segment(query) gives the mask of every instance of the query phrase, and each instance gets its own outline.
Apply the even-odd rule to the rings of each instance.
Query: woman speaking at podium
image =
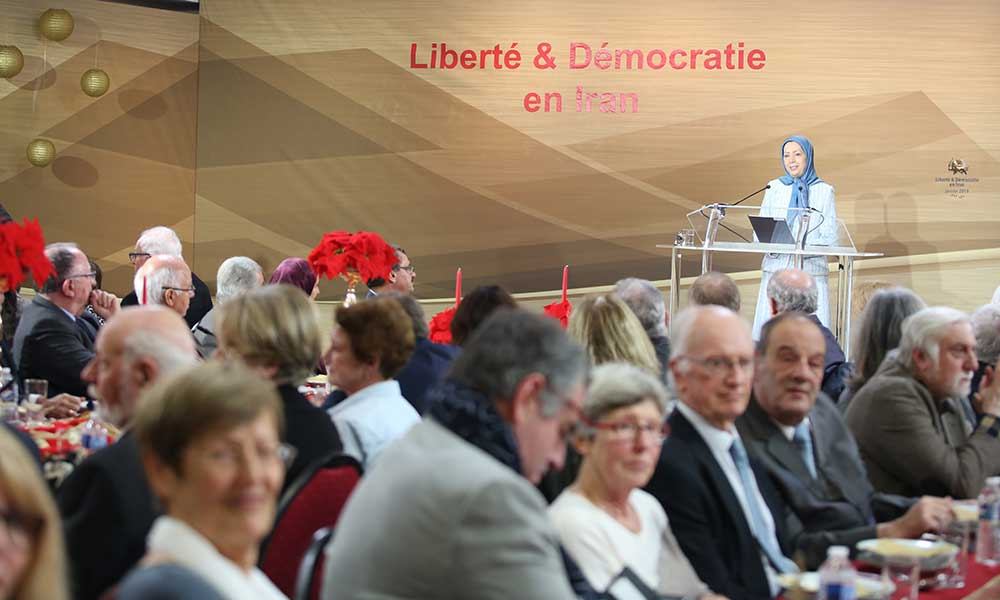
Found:
[[[760,215],[786,219],[793,234],[798,239],[801,211],[788,212],[789,208],[811,209],[806,245],[836,245],[838,230],[833,187],[818,176],[815,167],[812,143],[804,137],[796,135],[783,140],[780,155],[785,175],[771,181],[761,206]],[[768,253],[764,257],[762,263],[762,276],[753,326],[753,338],[758,339],[762,325],[771,318],[771,309],[766,290],[771,277],[775,272],[794,266],[794,256],[785,254]],[[802,269],[812,275],[816,281],[818,292],[817,316],[824,325],[829,327],[828,256],[805,256]]]

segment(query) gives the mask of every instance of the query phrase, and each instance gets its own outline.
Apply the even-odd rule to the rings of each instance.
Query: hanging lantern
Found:
[[[108,91],[110,84],[110,79],[108,74],[103,70],[94,68],[86,71],[81,78],[81,87],[84,93],[91,97],[100,97]]]
[[[60,42],[66,39],[72,34],[75,25],[73,17],[67,10],[61,9],[47,9],[40,17],[38,23],[41,34],[49,40],[53,41]]]
[[[49,140],[41,138],[37,138],[28,144],[26,154],[29,162],[36,167],[44,167],[51,163],[55,157],[56,151],[54,144]]]
[[[5,78],[11,78],[19,74],[23,68],[24,64],[24,57],[21,51],[15,46],[0,45],[0,77]]]

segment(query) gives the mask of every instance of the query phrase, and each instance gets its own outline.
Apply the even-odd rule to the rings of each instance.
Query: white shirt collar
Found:
[[[705,442],[714,453],[728,455],[730,447],[732,446],[734,440],[739,437],[735,427],[732,427],[728,430],[722,430],[712,425],[693,409],[682,401],[676,404],[676,409],[680,411],[682,415],[688,419]]]
[[[784,425],[772,419],[772,422],[776,425],[786,438],[789,441],[793,441],[795,432],[795,429],[799,426],[790,426]],[[804,420],[807,427],[811,429],[811,422],[807,416]]]
[[[334,416],[350,407],[354,406],[361,403],[366,399],[371,397],[390,396],[401,396],[401,391],[398,381],[394,379],[391,379],[370,385],[352,394],[329,410],[329,415]]]

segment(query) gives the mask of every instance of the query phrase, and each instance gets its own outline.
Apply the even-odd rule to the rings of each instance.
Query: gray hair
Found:
[[[915,371],[916,365],[913,359],[913,350],[920,350],[927,355],[935,363],[938,359],[939,343],[947,328],[956,323],[971,323],[969,316],[965,313],[950,307],[937,306],[924,309],[904,319],[902,326],[902,335],[899,347],[898,359],[902,365],[911,371]]]
[[[429,329],[424,311],[417,300],[410,295],[394,291],[381,294],[380,296],[390,298],[399,303],[412,321],[414,336],[418,338],[427,338],[429,335]]]
[[[726,315],[739,316],[735,312],[726,307],[718,305],[694,305],[684,309],[673,318],[671,324],[671,340],[672,346],[671,357],[683,357],[688,351],[687,349],[696,331],[695,324],[701,314],[714,311],[717,315]],[[668,384],[671,389],[675,389],[675,383],[672,371],[668,369]],[[746,327],[741,318],[740,322]]]
[[[507,401],[513,398],[517,387],[526,376],[535,373],[543,375],[547,381],[547,391],[542,396],[541,411],[544,416],[553,416],[566,402],[565,393],[574,385],[584,382],[587,371],[588,359],[584,349],[577,343],[571,340],[555,319],[520,309],[498,310],[473,332],[453,364],[450,373],[451,378],[484,394],[492,400]]]
[[[888,353],[899,346],[902,333],[902,323],[909,316],[927,307],[922,299],[909,289],[900,286],[878,290],[868,301],[863,310],[854,340],[856,372],[849,382],[850,389],[856,391],[873,376]]]
[[[667,330],[665,322],[666,308],[662,293],[648,280],[631,277],[619,280],[614,287],[614,293],[623,300],[640,321],[648,336],[667,336]]]
[[[583,406],[583,415],[590,422],[596,422],[611,412],[650,400],[654,402],[662,415],[666,412],[667,398],[666,391],[660,380],[634,365],[622,362],[610,362],[598,366],[593,369],[586,399]]]
[[[979,308],[972,314],[971,319],[976,340],[976,350],[979,361],[995,365],[1000,357],[1000,305],[994,304],[988,304]]]
[[[778,312],[787,312],[796,311],[811,314],[817,310],[818,302],[818,290],[814,277],[802,271],[791,269],[785,269],[777,272],[770,278],[766,289],[767,297],[775,301],[777,305]],[[790,281],[792,275],[806,275],[808,283],[807,287],[802,287]]]
[[[136,242],[136,248],[151,255],[159,255],[182,256],[182,247],[181,242],[175,231],[165,226],[156,226],[142,231]]]
[[[46,246],[44,250],[45,255],[51,262],[54,268],[54,275],[48,278],[42,285],[39,293],[46,294],[58,293],[61,290],[62,284],[71,273],[78,253],[81,252],[75,244],[71,243],[53,243]]]
[[[716,305],[725,307],[735,312],[739,312],[741,308],[741,297],[739,289],[734,280],[727,275],[716,271],[701,274],[693,283],[689,291],[689,303],[696,305]]]
[[[162,335],[153,335],[148,331],[138,330],[124,340],[122,354],[127,365],[141,358],[149,358],[156,362],[162,375],[168,375],[187,367],[195,365],[198,361],[196,355],[179,345],[171,337]]]
[[[253,259],[243,256],[235,256],[227,259],[221,264],[217,272],[216,282],[217,288],[216,296],[218,303],[260,286],[263,280],[263,272],[261,266]]]
[[[186,283],[184,275],[190,276],[190,270],[180,257],[169,255],[154,255],[137,271],[134,277],[134,289],[138,300],[142,303],[144,285],[146,293],[146,304],[155,305],[163,305],[165,297],[165,288],[174,287],[181,287]]]

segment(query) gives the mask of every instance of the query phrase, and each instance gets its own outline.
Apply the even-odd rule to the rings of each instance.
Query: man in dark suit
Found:
[[[754,393],[747,411],[737,421],[737,426],[750,454],[764,465],[773,483],[791,509],[787,529],[795,536],[797,550],[803,552],[806,565],[815,569],[824,560],[828,546],[842,545],[853,549],[858,541],[877,537],[916,538],[928,531],[943,529],[953,519],[950,500],[926,496],[915,503],[913,499],[876,493],[869,482],[855,442],[833,402],[818,390],[823,373],[824,339],[820,330],[806,314],[799,312],[783,312],[764,324],[757,349]]]
[[[94,289],[94,275],[85,254],[72,244],[52,244],[46,247],[45,253],[54,266],[55,274],[44,283],[40,292],[25,309],[14,336],[13,352],[20,379],[33,378],[48,380],[50,397],[66,392],[79,397],[86,394],[86,386],[81,377],[81,371],[93,357],[93,340],[77,321],[89,302],[105,319],[118,311],[117,300],[114,296]]]
[[[647,489],[662,503],[679,544],[702,581],[717,593],[733,599],[770,598],[778,593],[776,573],[797,571],[796,566],[787,558],[784,525],[786,508],[760,466],[749,460],[734,423],[747,407],[753,374],[753,347],[747,323],[730,310],[719,306],[695,306],[682,311],[674,320],[672,340],[674,346],[669,368],[680,403],[669,419],[671,432]]]
[[[129,259],[137,272],[151,256],[164,255],[182,257],[182,247],[180,239],[172,229],[162,226],[156,226],[142,232],[136,242],[135,251],[129,254]],[[194,292],[184,317],[190,330],[198,323],[212,307],[211,293],[208,287],[197,275],[191,272],[191,286]],[[121,301],[121,306],[131,306],[140,304],[136,293],[133,289]]]
[[[125,309],[108,321],[98,334],[95,356],[84,370],[84,378],[91,383],[91,394],[100,401],[101,417],[124,431],[119,441],[84,460],[57,490],[57,502],[63,518],[74,593],[76,600],[94,600],[115,583],[144,555],[146,536],[157,514],[143,468],[137,444],[129,429],[141,392],[161,377],[197,362],[194,341],[182,318],[171,310],[157,305]]]
[[[387,279],[379,278],[374,278],[365,282],[369,290],[365,298],[370,298],[391,291],[406,294],[413,294],[416,276],[414,267],[403,248],[393,244],[398,262],[392,268]]]

